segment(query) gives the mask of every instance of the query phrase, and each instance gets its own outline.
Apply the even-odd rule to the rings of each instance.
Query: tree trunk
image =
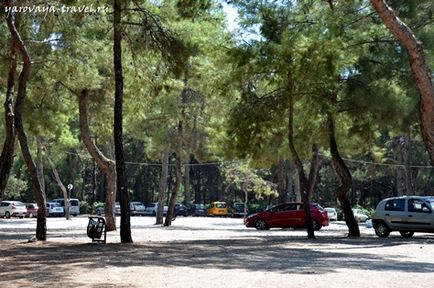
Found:
[[[8,179],[12,168],[13,161],[13,157],[15,146],[15,134],[14,117],[15,117],[13,109],[14,93],[16,74],[17,64],[16,55],[15,42],[14,38],[11,39],[10,54],[11,60],[9,68],[7,84],[7,88],[6,97],[4,104],[5,114],[4,113],[5,121],[5,138],[2,152],[0,156],[0,201],[3,201],[4,192],[6,188]]]
[[[248,201],[248,196],[247,181],[247,177],[248,176],[244,175],[244,182],[242,184],[242,189],[244,193],[244,206],[243,213],[244,211],[243,219],[243,223],[246,224]]]
[[[346,225],[348,226],[349,231],[348,236],[352,236],[359,237],[360,233],[359,227],[354,217],[351,205],[347,197],[347,193],[351,187],[352,180],[350,172],[345,163],[341,157],[338,149],[335,137],[334,120],[332,114],[328,113],[327,125],[329,140],[330,150],[332,157],[332,163],[333,169],[341,185],[337,188],[336,195],[342,207],[345,218]]]
[[[186,166],[185,164],[184,171],[184,183],[185,201],[184,201],[187,208],[190,208],[191,197],[190,184],[190,170],[191,156],[191,152],[190,154],[191,149],[189,149],[188,154],[188,162]]]
[[[92,141],[91,138],[88,123],[87,106],[88,90],[84,88],[78,96],[79,108],[79,114],[80,134],[83,142],[86,148],[93,159],[106,176],[106,188],[105,209],[106,227],[107,231],[116,231],[116,220],[114,212],[114,208],[116,199],[116,175],[115,162],[104,155]]]
[[[285,186],[285,162],[283,159],[279,159],[276,166],[277,170],[276,172],[277,180],[277,185],[278,197],[279,203],[283,203],[287,201]]]
[[[286,195],[290,195],[288,197],[288,201],[295,202],[296,200],[295,193],[293,185],[293,169],[292,165],[289,161],[285,161],[286,163],[286,167],[287,167],[285,175],[285,187]]]
[[[25,162],[32,181],[32,187],[35,193],[35,198],[39,207],[38,212],[36,232],[36,240],[46,240],[47,233],[45,209],[46,201],[46,197],[39,181],[35,164],[32,157],[28,143],[28,139],[23,126],[23,113],[26,95],[27,84],[31,71],[31,61],[29,55],[18,31],[17,30],[13,21],[13,15],[7,15],[7,24],[16,48],[20,53],[22,58],[23,64],[22,70],[19,77],[18,91],[15,106],[15,127],[23,156]],[[9,8],[11,5],[10,1],[6,1],[6,4]]]
[[[178,137],[177,142],[175,148],[176,157],[175,164],[175,182],[172,193],[170,198],[168,210],[165,220],[164,226],[170,226],[175,212],[174,210],[178,193],[182,179],[182,173],[181,152],[182,146],[183,124],[183,120],[179,120],[178,127]]]
[[[36,138],[37,146],[36,169],[37,169],[38,176],[41,186],[42,192],[43,190],[45,194],[45,188],[44,173],[43,160],[42,156],[43,144],[43,140],[41,136],[37,136]]]
[[[369,0],[386,26],[405,47],[409,56],[410,66],[417,86],[421,96],[419,105],[421,132],[426,149],[433,164],[434,164],[434,90],[431,78],[431,72],[426,64],[424,52],[422,44],[417,38],[413,31],[395,15],[392,9],[388,6],[384,0]]]
[[[115,154],[117,183],[117,190],[120,196],[121,215],[120,232],[121,243],[132,243],[130,218],[129,199],[125,170],[125,166],[123,148],[123,82],[122,59],[122,51],[121,42],[122,38],[121,23],[121,15],[122,11],[121,4],[122,0],[114,0],[113,8],[114,14],[113,22],[114,34],[114,43],[113,47],[114,59],[115,85],[114,125],[114,134]]]
[[[164,200],[167,188],[168,169],[169,159],[169,149],[167,148],[163,150],[162,165],[162,169],[161,176],[159,184],[158,203],[158,209],[156,215],[156,224],[163,224],[164,201]]]
[[[63,184],[61,180],[56,167],[54,163],[51,158],[51,156],[50,149],[48,145],[45,145],[45,150],[47,159],[52,169],[55,179],[61,190],[63,194],[65,206],[65,216],[67,220],[70,220],[70,209],[68,193],[66,188]],[[41,141],[40,138],[39,141]]]
[[[298,173],[300,184],[305,215],[305,219],[307,228],[307,236],[309,240],[315,238],[314,230],[310,210],[309,193],[307,179],[305,175],[302,162],[297,151],[295,147],[294,140],[294,134],[293,129],[294,125],[293,120],[294,116],[292,88],[290,94],[288,113],[288,142],[289,148],[291,152],[293,161]]]

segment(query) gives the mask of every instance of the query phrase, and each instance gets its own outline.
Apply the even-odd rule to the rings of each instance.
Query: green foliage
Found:
[[[246,164],[229,164],[222,167],[225,179],[225,184],[228,190],[232,186],[239,190],[248,192],[253,194],[256,199],[260,200],[264,198],[264,196],[271,196],[269,195],[277,196],[277,192],[275,189],[275,184],[265,180],[260,176],[260,171],[249,168]]]
[[[28,183],[25,181],[15,177],[14,175],[11,175],[8,180],[7,186],[4,193],[4,199],[7,200],[21,200],[23,195],[22,195],[28,188]]]

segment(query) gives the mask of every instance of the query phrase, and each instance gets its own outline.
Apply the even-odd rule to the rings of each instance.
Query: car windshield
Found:
[[[218,208],[226,208],[226,203],[217,203],[214,205]]]
[[[58,203],[51,203],[51,206],[54,207],[60,207],[62,206]]]
[[[203,204],[196,204],[195,207],[199,209],[204,209],[205,207],[205,205]]]
[[[13,205],[17,206],[21,206],[19,207],[24,206],[25,206],[24,203],[20,202],[14,202]]]

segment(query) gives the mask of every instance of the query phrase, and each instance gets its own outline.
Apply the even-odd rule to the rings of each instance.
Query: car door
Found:
[[[287,205],[288,204],[283,204],[273,207],[269,212],[269,218],[267,222],[267,223],[270,228],[275,227],[285,227],[287,221],[285,220],[288,218],[286,209]]]
[[[384,219],[391,230],[392,229],[396,230],[404,228],[405,227],[407,219],[407,214],[405,210],[406,203],[406,199],[404,198],[395,198],[389,200],[385,203],[384,214]]]
[[[407,225],[408,229],[413,230],[422,230],[420,231],[429,230],[434,230],[434,219],[433,210],[431,206],[426,202],[419,198],[409,198],[407,208]]]

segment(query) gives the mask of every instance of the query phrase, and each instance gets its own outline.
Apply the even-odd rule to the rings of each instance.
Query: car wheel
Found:
[[[374,228],[375,230],[375,232],[378,237],[385,238],[389,236],[390,232],[389,228],[388,227],[385,222],[379,222],[381,223],[377,223]]]
[[[152,213],[152,216],[156,216],[156,212],[154,210]],[[164,213],[163,212],[163,214],[164,214]]]
[[[268,229],[267,225],[265,221],[261,219],[260,219],[256,221],[255,224],[255,228],[258,230],[268,230]]]
[[[412,231],[399,231],[402,237],[405,238],[411,238],[414,234],[414,232]]]
[[[312,220],[313,229],[315,230],[319,230],[323,227],[320,225],[319,224],[316,220]]]
[[[4,215],[4,217],[9,219],[11,217],[10,212],[6,211]]]

